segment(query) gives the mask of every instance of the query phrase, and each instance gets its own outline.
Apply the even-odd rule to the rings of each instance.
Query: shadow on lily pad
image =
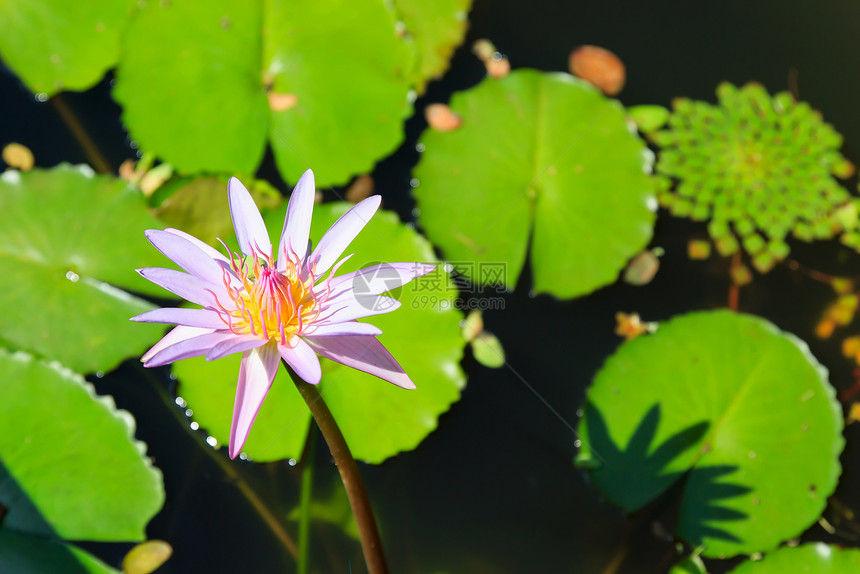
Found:
[[[682,507],[686,509],[679,530],[687,541],[696,546],[706,538],[738,542],[737,537],[713,524],[747,519],[747,514],[725,506],[722,502],[751,492],[749,487],[720,480],[738,470],[736,466],[724,465],[691,468],[676,460],[685,456],[694,465],[697,459],[690,457],[690,450],[698,448],[709,427],[707,421],[693,424],[669,437],[658,445],[654,445],[661,416],[661,405],[654,404],[637,425],[625,448],[616,443],[610,435],[605,417],[596,406],[589,402],[586,406],[583,421],[587,446],[577,460],[579,466],[586,469],[596,485],[609,499],[629,512],[638,510],[655,500],[677,484],[667,495],[680,496]]]

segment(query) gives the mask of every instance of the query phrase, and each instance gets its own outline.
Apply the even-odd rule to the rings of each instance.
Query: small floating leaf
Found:
[[[137,545],[128,552],[124,558],[122,564],[123,574],[149,574],[155,571],[171,557],[173,550],[170,544],[161,540],[148,540]]]
[[[630,116],[636,124],[640,132],[647,133],[655,131],[663,127],[669,119],[670,114],[669,110],[662,106],[652,105],[640,105],[628,108],[628,112]]]
[[[471,345],[475,359],[481,364],[487,367],[494,368],[499,368],[505,365],[505,354],[501,343],[495,335],[486,331],[482,331],[475,339],[471,341]]]

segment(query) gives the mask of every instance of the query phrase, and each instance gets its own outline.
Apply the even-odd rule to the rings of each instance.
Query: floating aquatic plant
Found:
[[[766,272],[790,253],[786,239],[790,234],[801,240],[828,239],[840,235],[842,243],[860,250],[860,235],[857,231],[857,200],[834,179],[852,176],[855,167],[840,154],[842,136],[805,102],[799,102],[787,91],[772,96],[760,85],[752,83],[740,88],[724,82],[717,89],[718,105],[682,98],[674,100],[667,128],[648,134],[661,149],[657,165],[662,188],[658,199],[674,215],[700,221],[709,221],[708,230],[719,252],[725,256],[735,254],[742,246],[759,272]]]

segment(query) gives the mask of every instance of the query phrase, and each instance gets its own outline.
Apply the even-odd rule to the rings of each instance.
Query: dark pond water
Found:
[[[376,467],[361,467],[378,512],[392,572],[429,573],[611,572],[634,573],[666,572],[675,555],[674,544],[660,532],[672,532],[672,507],[649,507],[631,519],[601,497],[574,466],[576,412],[593,375],[620,341],[613,333],[615,311],[637,311],[651,321],[693,310],[726,306],[728,290],[727,265],[712,258],[711,263],[689,262],[684,254],[687,239],[705,234],[705,228],[660,214],[653,243],[667,250],[658,278],[643,288],[619,283],[572,302],[529,296],[530,277],[522,277],[515,293],[505,297],[505,309],[485,314],[485,323],[504,342],[510,367],[491,371],[468,357],[462,363],[470,378],[462,397],[419,448]],[[677,95],[712,101],[718,82],[758,80],[771,91],[786,89],[793,76],[801,95],[846,137],[845,156],[860,161],[859,3],[786,1],[698,3],[646,2],[478,1],[471,13],[467,46],[481,36],[493,40],[515,66],[565,71],[569,50],[579,44],[597,44],[614,50],[627,64],[627,86],[619,98],[626,104],[667,104]],[[251,505],[203,442],[205,436],[191,431],[172,402],[172,384],[164,372],[145,373],[132,361],[97,382],[99,392],[111,394],[138,419],[138,434],[165,476],[168,503],[148,528],[149,537],[170,541],[176,554],[159,572],[292,572],[295,562]],[[831,370],[832,383],[840,390],[853,384],[852,366],[840,356],[837,343],[815,340],[812,327],[832,294],[829,288],[782,266],[741,292],[740,310],[761,315],[810,342],[814,354]],[[3,141],[21,141],[33,150],[40,166],[86,159],[51,104],[39,104],[3,69],[0,73],[0,135]],[[424,125],[422,108],[480,81],[484,68],[464,47],[457,51],[449,74],[431,87],[406,126],[407,140],[399,151],[379,165],[374,174],[387,205],[411,219],[410,172],[417,160],[416,141]],[[119,123],[119,108],[110,100],[108,79],[91,92],[63,96],[115,168],[134,154]],[[285,462],[268,464],[233,463],[242,479],[258,493],[273,514],[281,518],[297,504],[301,469]],[[359,546],[333,526],[320,525],[313,529],[313,572],[364,572]],[[793,247],[794,256],[804,264],[835,274],[855,275],[860,259],[832,243]],[[843,477],[836,497],[849,507],[860,508],[860,436],[855,425],[848,428]],[[316,495],[324,498],[340,486],[322,441],[316,446]],[[129,547],[125,545],[86,545],[114,565]],[[803,538],[851,545],[858,543],[813,526]],[[733,562],[710,562],[711,572],[725,572]],[[280,184],[270,165],[261,174]]]

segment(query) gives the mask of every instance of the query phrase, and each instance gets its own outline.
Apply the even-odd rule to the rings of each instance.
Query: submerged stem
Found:
[[[111,165],[98,148],[72,109],[67,103],[62,94],[55,94],[49,100],[58,114],[64,122],[81,147],[89,162],[97,173],[110,173],[113,171]]]
[[[366,563],[370,574],[386,574],[388,571],[374,515],[357,465],[334,418],[316,387],[302,380],[284,363],[300,393],[307,404],[328,445],[339,472],[355,518]]]
[[[316,435],[315,429],[310,429],[309,438],[306,446],[301,478],[300,507],[298,541],[299,551],[297,570],[297,574],[306,574],[308,570],[308,560],[310,541],[310,510],[312,498]]]

